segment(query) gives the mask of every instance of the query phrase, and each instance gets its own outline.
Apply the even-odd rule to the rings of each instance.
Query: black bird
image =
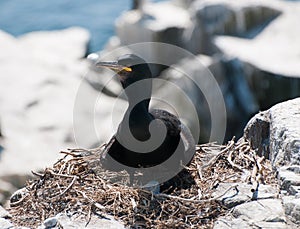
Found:
[[[182,169],[181,164],[186,165],[190,162],[195,152],[195,145],[194,140],[190,132],[180,121],[176,116],[164,110],[156,109],[149,111],[149,106],[152,90],[152,74],[148,64],[141,58],[133,54],[127,54],[122,56],[115,62],[96,62],[96,67],[108,67],[116,72],[128,99],[129,106],[120,124],[116,133],[105,147],[101,160],[105,168],[115,171],[127,170],[130,176],[130,183],[132,184],[134,171],[140,168],[154,168],[152,175],[156,181],[159,170],[157,166],[161,165],[170,171],[174,176]]]

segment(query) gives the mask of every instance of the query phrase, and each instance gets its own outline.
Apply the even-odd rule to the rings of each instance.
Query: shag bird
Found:
[[[176,116],[164,110],[156,109],[149,111],[149,107],[152,91],[152,74],[148,64],[141,58],[133,54],[127,54],[120,57],[114,62],[96,62],[96,67],[106,67],[115,71],[127,97],[129,105],[115,135],[111,139],[106,145],[101,159],[105,168],[115,171],[120,171],[124,169],[130,174],[130,182],[132,185],[134,172],[140,168],[155,168],[152,175],[156,181],[158,171],[157,166],[162,165],[170,171],[174,176],[182,169],[181,164],[186,165],[190,162],[195,152],[195,145],[194,140],[189,130],[180,121]]]

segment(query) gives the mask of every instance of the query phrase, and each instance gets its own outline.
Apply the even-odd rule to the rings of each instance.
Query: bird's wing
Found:
[[[159,119],[163,121],[167,128],[168,134],[172,136],[176,136],[180,134],[181,128],[181,123],[179,119],[174,115],[164,110],[158,109],[154,109],[150,111],[151,114],[155,119]]]
[[[189,129],[183,123],[181,126],[181,134],[180,132],[181,139],[183,143],[184,147],[184,162],[183,160],[184,165],[188,165],[191,161],[195,153],[196,148],[195,146],[195,142],[194,138],[191,133]]]

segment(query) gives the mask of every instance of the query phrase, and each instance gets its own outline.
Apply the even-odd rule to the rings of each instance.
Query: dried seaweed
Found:
[[[230,140],[226,146],[213,143],[196,146],[197,151],[190,165],[186,167],[174,178],[161,186],[163,192],[154,194],[146,190],[125,185],[128,180],[128,174],[124,171],[117,173],[101,169],[100,155],[103,147],[90,150],[84,149],[72,149],[66,152],[61,152],[65,155],[51,167],[46,169],[42,174],[34,172],[38,179],[29,182],[21,198],[11,202],[10,211],[13,223],[19,226],[35,227],[47,218],[62,212],[69,214],[78,214],[85,215],[88,222],[92,214],[103,215],[109,214],[126,225],[133,228],[139,227],[144,228],[211,228],[216,218],[229,212],[218,199],[225,195],[229,188],[221,196],[213,197],[213,193],[220,182],[244,182],[252,184],[252,192],[256,191],[259,183],[275,184],[275,177],[269,161],[257,155],[246,140],[241,139],[237,142]],[[230,189],[238,189],[237,185],[233,184]]]

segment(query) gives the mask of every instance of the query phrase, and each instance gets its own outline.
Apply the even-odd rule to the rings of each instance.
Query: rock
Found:
[[[0,218],[0,228],[3,229],[8,229],[13,227],[13,225],[9,220],[2,218]]]
[[[196,141],[199,136],[199,129],[201,126],[200,133],[200,137],[201,141],[221,141],[225,134],[225,128],[224,124],[225,114],[225,106],[223,98],[220,84],[222,84],[224,79],[222,75],[217,75],[213,76],[209,70],[216,73],[221,72],[222,64],[217,60],[201,55],[194,57],[187,57],[183,59],[177,64],[172,66],[160,75],[159,79],[153,80],[153,89],[151,107],[168,110],[172,113],[177,114],[185,125],[190,129]]]
[[[46,229],[55,227],[57,225],[58,221],[55,217],[51,217],[51,218],[46,219],[43,224],[44,225]]]
[[[14,192],[16,188],[15,188],[14,184],[13,186],[10,182],[5,181],[1,179],[0,180],[0,204],[5,204],[5,201],[8,199],[12,192]],[[0,216],[1,218],[1,214]]]
[[[194,26],[190,27],[191,31],[187,32],[192,35],[186,40],[185,44],[189,51],[196,53],[212,54],[218,51],[212,41],[214,36],[218,34],[225,35],[223,34],[238,36],[249,36],[248,34],[256,28],[261,26],[275,17],[281,12],[276,9],[271,8],[267,5],[260,4],[256,4],[252,1],[247,1],[237,2],[225,0],[207,1],[198,0],[193,2],[190,6],[190,12],[193,23]]]
[[[289,219],[294,223],[300,225],[300,199],[290,196],[287,196],[283,197],[283,202],[286,215],[288,215]]]
[[[0,218],[10,218],[11,216],[0,204]]]
[[[3,136],[1,122],[1,117],[0,119],[0,138],[4,137]],[[2,148],[0,148],[0,153],[1,155]],[[1,147],[1,146],[0,145],[0,147]]]
[[[35,32],[15,38],[1,31],[0,34],[1,39],[0,70],[1,76],[0,95],[1,127],[6,136],[1,143],[4,148],[1,154],[0,163],[0,171],[1,177],[7,177],[12,175],[29,174],[31,170],[38,170],[43,168],[53,162],[59,155],[57,154],[61,149],[75,147],[75,141],[66,143],[65,138],[72,130],[73,108],[74,101],[76,97],[78,87],[81,82],[81,76],[87,71],[87,65],[80,58],[85,57],[87,45],[89,41],[89,35],[86,30],[79,28],[72,28],[61,31],[41,32]]]
[[[300,105],[300,98],[296,98],[276,105],[268,110],[253,117],[246,127],[244,132],[244,136],[249,139],[254,149],[257,149],[259,153],[270,159],[272,162],[273,166],[277,167],[280,165],[298,165],[300,160],[299,156],[300,146],[300,132],[299,125],[300,115],[299,111]]]
[[[245,36],[250,33],[250,31],[254,29],[262,26],[279,15],[281,11],[277,9],[277,7],[272,8],[272,3],[271,5],[266,3],[250,1],[236,2],[228,0],[221,0],[206,1],[198,0],[193,3],[190,7],[198,20],[202,20],[206,30],[209,34],[214,35],[219,34],[241,36]]]
[[[251,115],[258,110],[258,106],[244,78],[242,67],[237,59],[225,59],[213,58],[203,55],[199,55],[195,57],[188,57],[182,60],[177,64],[162,72],[159,78],[167,81],[157,88],[153,87],[153,97],[159,98],[175,109],[176,113],[180,116],[187,126],[191,129],[192,133],[196,132],[200,121],[201,132],[200,130],[200,141],[205,142],[209,140],[223,142],[225,130],[224,124],[225,122],[231,127],[226,129],[226,139],[232,138],[233,135],[240,136],[242,131],[241,123],[246,124]],[[171,108],[155,100],[154,105],[167,110]],[[196,109],[197,114],[195,115],[191,112],[185,112],[188,110],[192,111]],[[183,101],[183,95],[190,99],[190,101]],[[180,90],[177,92],[176,88],[172,88],[174,83]],[[168,93],[172,90],[172,94]],[[191,106],[188,105],[192,102]]]
[[[300,167],[298,166],[283,166],[279,168],[278,173],[278,177],[280,180],[281,189],[288,191],[291,195],[296,195],[298,192],[300,188],[300,172],[298,171],[295,172],[295,167],[299,169]]]
[[[253,117],[245,128],[244,137],[250,140],[253,149],[254,149],[263,156],[271,160],[273,166],[278,175],[281,192],[286,216],[291,221],[290,226],[293,227],[298,227],[292,224],[300,225],[300,218],[299,211],[300,207],[299,203],[300,191],[300,165],[299,161],[300,143],[300,136],[299,125],[300,115],[299,111],[300,107],[300,98],[295,99],[280,103],[265,111],[258,114]]]
[[[120,38],[121,45],[128,45],[143,42],[158,42],[172,44],[183,48],[183,31],[191,25],[190,17],[187,11],[177,6],[170,2],[161,2],[154,4],[149,3],[143,6],[142,10],[134,10],[123,13],[117,20],[115,24],[117,36]],[[153,48],[149,47],[142,50],[143,57],[150,57],[144,59],[152,59],[157,60],[166,59],[170,61],[170,65],[176,63],[180,58],[180,56],[172,55],[172,48],[167,51]]]
[[[286,1],[268,1],[269,5],[275,8],[279,8],[282,14],[269,24],[265,25],[264,29],[257,30],[255,35],[250,39],[245,39],[234,37],[224,36],[220,36],[216,38],[214,43],[222,53],[231,56],[236,57],[241,60],[244,64],[248,83],[259,104],[261,109],[266,109],[275,104],[282,101],[300,96],[299,88],[300,86],[300,69],[298,63],[300,59],[298,51],[300,48],[298,40],[300,36],[300,30],[296,20],[300,11],[300,4]],[[285,48],[288,43],[290,48]]]
[[[214,229],[225,228],[251,228],[255,227],[262,228],[287,228],[286,220],[283,208],[281,202],[281,200],[277,199],[263,199],[265,200],[253,201],[239,205],[234,208],[231,216],[226,216],[221,218],[216,221],[214,225]]]
[[[72,217],[69,217],[63,213],[56,215],[56,217],[60,226],[67,229],[70,228],[85,228],[94,229],[98,228],[109,229],[125,229],[124,225],[123,225],[115,220],[109,216],[101,218],[96,216],[97,215],[92,214],[91,218],[88,224],[86,219],[84,216],[80,216],[76,215]]]
[[[195,0],[172,0],[173,3],[177,6],[181,7],[185,9],[188,9],[190,6]]]
[[[300,9],[300,5],[286,1],[287,2],[279,1],[268,1],[270,6],[279,7],[283,14],[275,20],[253,39],[249,40],[230,37],[220,37],[216,39],[217,46],[224,52],[230,55],[234,55],[244,61],[249,63],[259,69],[279,75],[294,77],[300,77],[300,70],[297,64],[299,61],[297,50],[299,50],[299,44],[297,41],[300,34],[300,30],[295,19],[297,18]],[[293,45],[293,48],[286,49],[285,44]],[[252,50],[259,50],[259,52],[255,52]],[[292,30],[289,28],[296,28]],[[283,62],[287,64],[282,65]]]
[[[250,120],[244,130],[244,135],[250,142],[253,148],[254,149],[258,152],[260,156],[263,156],[267,158],[270,158],[269,154],[270,154],[269,148],[270,140],[270,123],[269,112],[267,111],[263,111],[265,112],[260,112],[250,119]]]
[[[237,187],[238,192],[237,192],[233,190],[229,192],[225,195],[218,199],[218,200],[228,208],[231,208],[244,203],[247,202],[251,201],[253,199],[257,200],[266,199],[277,198],[279,190],[276,189],[276,188],[269,185],[259,185],[258,192],[256,193],[252,193],[251,191],[252,185],[243,183],[220,183],[213,195],[213,197],[216,197],[221,195],[229,188],[235,185],[239,185]]]
[[[101,93],[91,89],[90,85],[86,82],[82,82],[78,90],[76,101],[74,105],[74,110],[73,127],[76,140],[78,145],[83,146],[87,148],[96,147],[108,141],[117,130],[119,123],[120,123],[127,108],[127,103],[124,99],[107,95],[105,93]],[[88,100],[85,98],[89,98]]]

